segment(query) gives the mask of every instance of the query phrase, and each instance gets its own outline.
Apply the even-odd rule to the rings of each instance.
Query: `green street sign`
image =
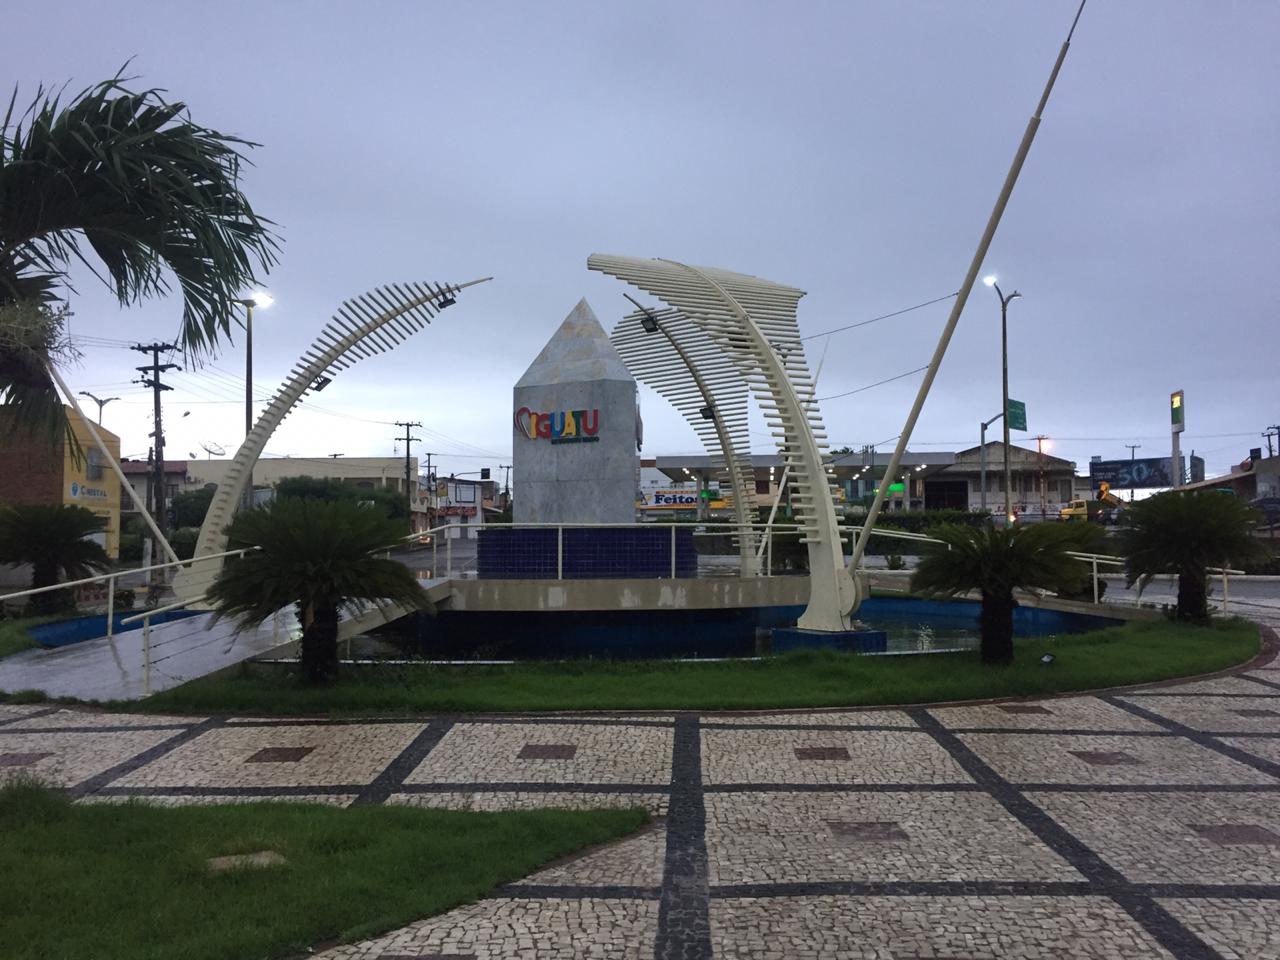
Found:
[[[1026,407],[1024,402],[1012,399],[1008,399],[1007,418],[1009,428],[1024,431],[1028,430],[1026,416]]]

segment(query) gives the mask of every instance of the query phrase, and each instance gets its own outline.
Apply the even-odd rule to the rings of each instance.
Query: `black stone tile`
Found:
[[[797,747],[793,749],[797,760],[816,761],[850,760],[850,756],[846,748],[837,746],[817,746],[813,747]]]
[[[1120,751],[1104,751],[1072,750],[1068,753],[1093,766],[1111,766],[1138,765],[1142,762],[1130,754]]]
[[[527,743],[517,754],[517,759],[552,760],[571,760],[576,756],[577,744],[549,744]]]
[[[899,842],[908,840],[909,836],[896,821],[852,821],[828,820],[826,822],[835,838],[866,842]]]
[[[315,747],[305,746],[282,746],[278,747],[266,747],[257,751],[245,760],[246,763],[293,763],[299,761],[314,751]]]
[[[17,767],[30,766],[47,757],[54,755],[50,752],[11,752],[7,753],[0,753],[0,767]]]
[[[998,708],[1005,713],[1015,715],[1050,715],[1054,712],[1044,707],[1036,704],[998,704]]]

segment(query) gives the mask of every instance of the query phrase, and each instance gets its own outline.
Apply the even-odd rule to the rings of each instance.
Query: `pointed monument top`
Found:
[[[517,387],[603,380],[618,380],[634,382],[633,378],[585,298],[580,300],[517,383]]]

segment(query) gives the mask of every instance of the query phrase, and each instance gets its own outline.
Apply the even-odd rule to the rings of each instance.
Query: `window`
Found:
[[[100,449],[96,447],[92,447],[87,451],[86,466],[86,479],[89,481],[102,481],[103,475],[102,454]]]
[[[455,483],[454,490],[453,501],[459,503],[475,503],[475,485],[468,483]]]

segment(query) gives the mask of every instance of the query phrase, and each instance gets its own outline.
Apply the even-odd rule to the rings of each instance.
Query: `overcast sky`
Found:
[[[129,57],[138,80],[187,103],[195,120],[258,142],[243,187],[258,211],[280,225],[282,261],[265,282],[278,302],[255,319],[255,383],[265,399],[342,300],[390,280],[462,281],[494,275],[396,353],[361,362],[292,416],[270,442],[269,455],[392,455],[396,420],[412,420],[447,473],[511,462],[511,387],[582,295],[608,329],[627,308],[623,283],[585,270],[591,252],[663,257],[751,273],[808,290],[798,313],[804,335],[876,316],[956,291],[1075,8],[1075,0],[789,3],[87,2],[10,0],[0,41],[0,78],[27,100],[39,83],[80,87],[112,75]],[[1280,254],[1280,57],[1280,5],[1271,0],[1091,0],[985,268],[1025,296],[1010,307],[1011,395],[1027,403],[1029,427],[1086,470],[1089,456],[1168,455],[1168,393],[1186,390],[1185,450],[1205,454],[1211,473],[1240,461],[1279,417],[1276,263]],[[971,298],[910,446],[929,451],[968,447],[1000,405],[999,309],[995,293],[979,285]],[[950,307],[943,303],[830,338],[818,395],[849,391],[925,364]],[[216,442],[232,453],[243,437],[243,347],[239,339],[205,370],[173,373],[166,404],[170,457]],[[103,423],[123,437],[124,454],[146,456],[150,395],[131,383],[141,356],[124,349],[86,349],[71,386],[123,399],[107,407]],[[177,297],[122,310],[89,277],[78,278],[72,332],[123,339],[172,338],[181,316]],[[900,433],[918,375],[821,405],[833,445],[882,442]],[[647,455],[696,452],[696,436],[657,396],[642,390]],[[824,340],[809,343],[815,366]]]

